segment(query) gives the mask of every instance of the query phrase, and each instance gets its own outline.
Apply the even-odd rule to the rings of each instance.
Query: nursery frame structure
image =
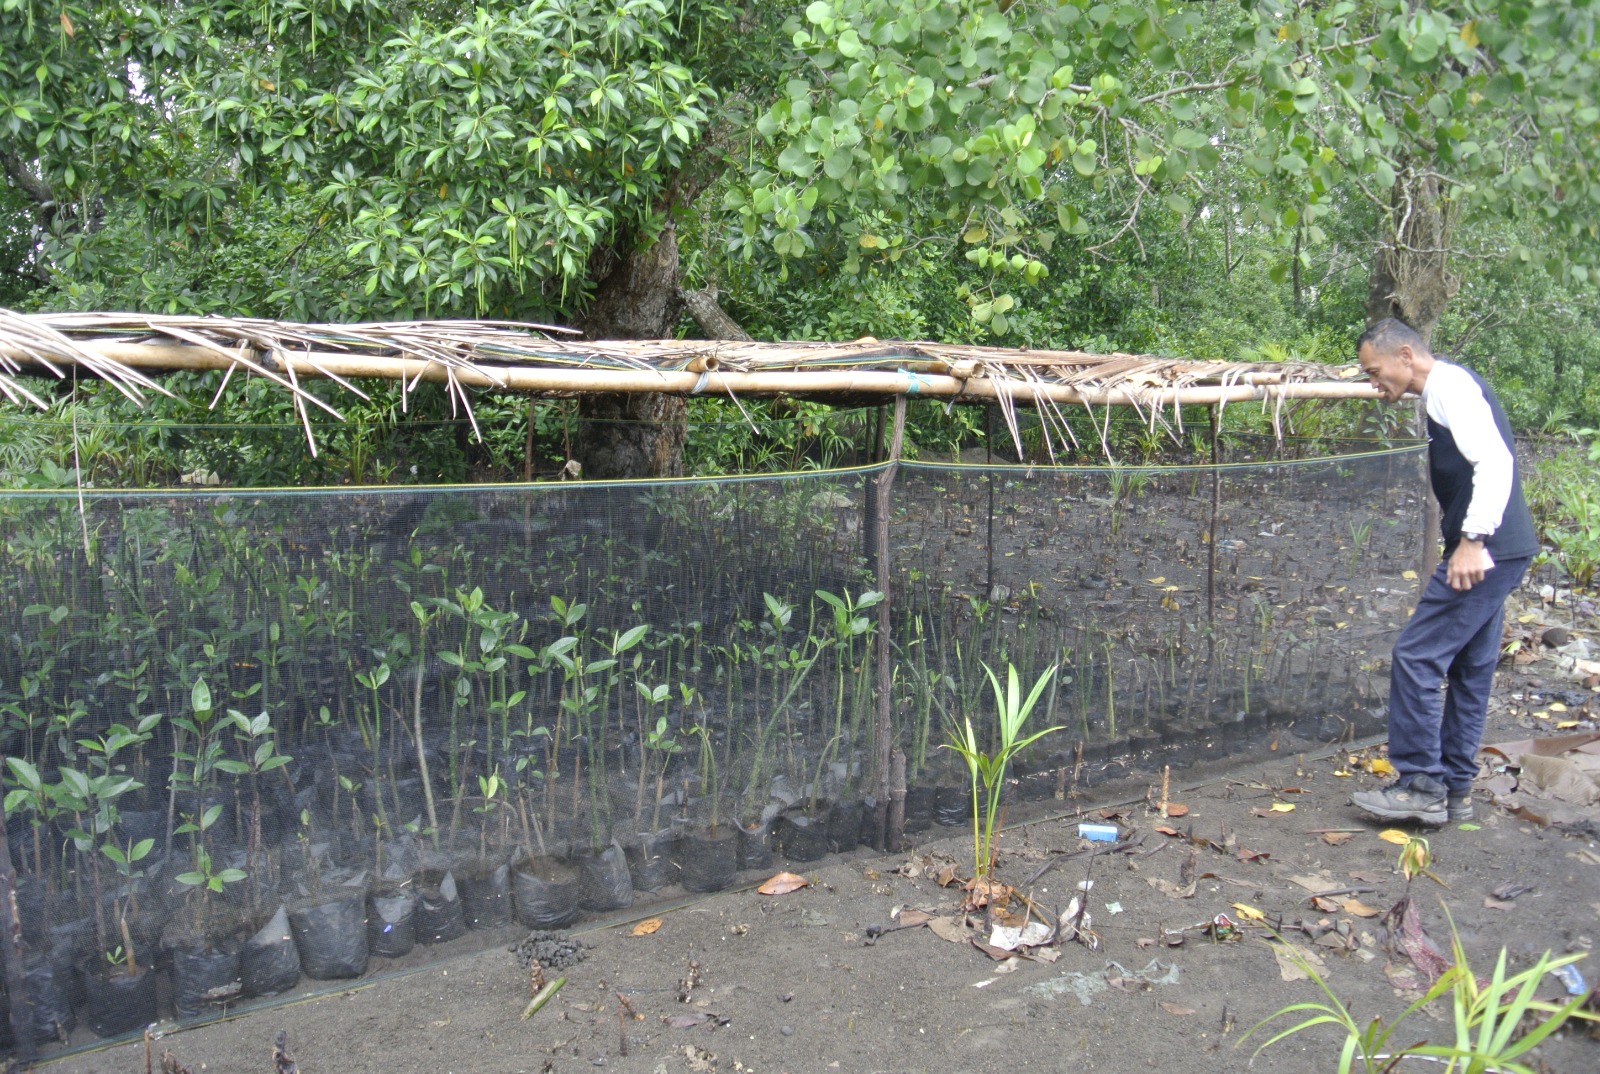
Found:
[[[411,947],[619,911],[640,892],[718,890],[748,870],[868,844],[889,849],[928,824],[970,822],[971,799],[953,755],[937,748],[943,724],[972,716],[986,744],[995,734],[988,668],[1050,678],[1039,725],[1060,727],[1020,758],[1007,783],[1017,808],[1220,760],[1283,735],[1329,740],[1376,728],[1374,672],[1408,602],[1422,487],[1418,445],[1313,445],[1228,435],[1218,417],[1227,404],[1375,398],[1354,368],[1284,363],[1246,364],[861,340],[846,344],[575,340],[556,327],[476,322],[341,326],[117,314],[0,315],[0,392],[42,406],[29,376],[101,377],[136,399],[161,390],[160,371],[191,368],[267,378],[289,393],[314,452],[308,379],[438,381],[470,416],[473,390],[773,395],[893,406],[882,450],[869,466],[778,476],[422,488],[112,490],[77,488],[0,493],[1,557],[14,583],[0,600],[0,744],[7,811],[0,879],[20,907],[5,950],[17,1048],[70,1032],[80,1006],[93,1032],[112,1036],[144,1025],[158,996],[184,1018],[203,1016],[215,988],[270,995],[300,978],[340,979]],[[1025,424],[1048,460],[1072,432],[1067,413],[1129,407],[1153,434],[1199,424],[1205,459],[1181,466],[962,465],[901,458],[906,399],[993,406],[1020,452]],[[129,985],[160,968],[163,989]]]

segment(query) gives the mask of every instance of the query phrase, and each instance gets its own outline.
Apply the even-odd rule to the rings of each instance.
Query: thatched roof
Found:
[[[134,400],[163,389],[150,373],[180,369],[215,369],[225,373],[218,396],[236,371],[266,378],[292,393],[303,422],[308,403],[338,415],[336,408],[300,388],[304,377],[326,377],[364,399],[354,380],[371,377],[401,380],[406,391],[422,380],[441,382],[470,417],[470,388],[491,388],[546,395],[630,392],[748,396],[788,395],[855,403],[867,396],[929,396],[964,402],[998,401],[1010,420],[1016,404],[1037,406],[1048,419],[1063,405],[1134,406],[1152,424],[1182,423],[1181,404],[1218,405],[1255,398],[1276,409],[1289,399],[1376,398],[1355,368],[1302,363],[1207,362],[1143,355],[1004,348],[863,339],[845,343],[677,340],[587,341],[568,328],[512,322],[464,321],[305,325],[246,318],[165,316],[121,313],[14,314],[0,309],[0,391],[16,402],[46,403],[16,378],[25,373],[70,377],[75,366],[110,382]]]

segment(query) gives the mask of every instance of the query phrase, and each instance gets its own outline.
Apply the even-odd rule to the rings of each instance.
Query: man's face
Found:
[[[1361,347],[1358,353],[1358,361],[1371,386],[1379,392],[1381,400],[1386,403],[1397,402],[1408,389],[1412,378],[1412,366],[1410,348],[1404,345],[1389,353],[1380,353],[1370,343]]]

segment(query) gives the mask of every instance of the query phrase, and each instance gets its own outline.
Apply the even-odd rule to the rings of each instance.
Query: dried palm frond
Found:
[[[218,369],[225,372],[215,403],[238,370],[268,379],[292,394],[297,415],[311,440],[307,403],[339,416],[336,408],[301,387],[304,376],[325,377],[364,399],[353,378],[383,377],[402,381],[402,402],[423,379],[444,384],[454,412],[464,412],[477,428],[470,391],[488,388],[552,395],[657,391],[681,394],[782,395],[853,400],[865,394],[924,394],[957,401],[995,401],[1020,451],[1017,406],[1033,406],[1040,415],[1046,451],[1073,435],[1061,405],[1132,406],[1151,431],[1182,432],[1182,403],[1224,406],[1229,400],[1254,399],[1271,406],[1275,423],[1289,398],[1370,398],[1357,369],[1298,362],[1231,363],[1116,353],[1020,349],[864,339],[844,343],[669,340],[593,341],[555,338],[575,332],[554,326],[496,321],[428,321],[358,324],[294,324],[251,318],[165,316],[121,313],[14,314],[0,311],[0,391],[15,401],[46,405],[15,378],[29,366],[61,377],[73,365],[109,380],[132,399],[162,389],[140,369]]]

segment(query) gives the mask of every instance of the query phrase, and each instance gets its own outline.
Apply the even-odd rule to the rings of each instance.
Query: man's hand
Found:
[[[1447,565],[1447,583],[1453,590],[1466,591],[1483,580],[1487,571],[1494,567],[1494,562],[1482,543],[1463,539],[1459,541]]]

